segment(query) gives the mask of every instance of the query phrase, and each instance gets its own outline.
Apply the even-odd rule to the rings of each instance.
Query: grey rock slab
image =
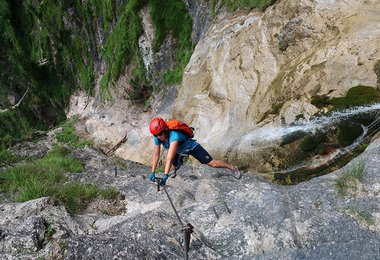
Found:
[[[375,140],[364,153],[341,169],[331,173],[294,186],[282,186],[270,183],[251,172],[244,172],[240,180],[234,179],[228,171],[204,166],[197,167],[185,165],[179,170],[176,178],[170,178],[166,189],[177,210],[182,222],[193,224],[195,232],[191,239],[189,255],[190,259],[374,259],[380,258],[380,225],[379,180],[380,140]],[[0,256],[5,259],[35,259],[39,257],[67,259],[183,259],[184,255],[182,228],[162,188],[158,193],[156,184],[146,179],[150,171],[149,166],[128,162],[114,174],[115,165],[112,159],[94,149],[87,148],[82,150],[75,150],[71,153],[79,158],[87,169],[82,173],[68,174],[72,180],[116,188],[125,196],[126,210],[121,215],[109,216],[100,212],[73,216],[69,215],[59,202],[49,198],[43,198],[23,203],[5,203],[0,205]],[[338,194],[335,181],[349,169],[361,161],[365,162],[365,173],[356,195],[344,196]],[[51,239],[47,239],[45,231],[49,225],[56,230]]]

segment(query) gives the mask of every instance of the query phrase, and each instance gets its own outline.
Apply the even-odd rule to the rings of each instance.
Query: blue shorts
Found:
[[[191,151],[190,150],[188,154],[191,155],[199,161],[200,163],[205,164],[206,164],[212,161],[213,159],[211,155],[199,144],[198,143]],[[173,160],[173,162],[172,164],[177,167],[178,165],[181,166],[182,162],[183,156],[176,154]]]

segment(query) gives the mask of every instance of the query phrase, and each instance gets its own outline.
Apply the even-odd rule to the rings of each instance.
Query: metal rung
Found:
[[[228,206],[226,202],[224,201],[222,201],[217,203],[212,206],[212,209],[217,219],[219,219],[219,216],[226,212],[228,212],[228,214],[231,214],[231,211]],[[218,212],[219,211],[220,214],[218,214]],[[216,210],[218,209],[218,211]]]

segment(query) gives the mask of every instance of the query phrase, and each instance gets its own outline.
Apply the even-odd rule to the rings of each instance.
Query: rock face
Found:
[[[263,14],[254,11],[247,14],[238,14],[215,21],[198,44],[184,74],[183,82],[174,109],[173,114],[190,122],[198,129],[197,139],[207,143],[214,154],[222,156],[229,150],[228,159],[243,162],[255,160],[247,135],[261,124],[272,122],[277,125],[284,123],[288,125],[300,116],[307,119],[318,111],[310,102],[312,96],[328,94],[331,98],[344,95],[349,88],[359,85],[366,85],[376,87],[376,75],[373,70],[375,62],[379,59],[380,6],[374,1],[358,1],[348,4],[344,1],[280,1]]]
[[[266,182],[251,172],[244,173],[241,180],[235,180],[226,171],[203,167],[199,168],[183,166],[175,179],[171,178],[166,187],[183,223],[192,223],[195,232],[191,238],[189,259],[380,259],[380,222],[379,183],[380,139],[376,139],[365,152],[342,169],[325,176],[294,186],[280,186]],[[71,216],[59,202],[50,198],[43,198],[23,203],[0,203],[0,259],[182,259],[184,255],[181,227],[163,190],[157,192],[156,185],[145,179],[150,167],[126,161],[115,176],[113,160],[93,149],[87,148],[74,152],[85,165],[86,172],[71,177],[78,181],[116,187],[125,197],[125,213],[113,216],[100,212]],[[362,181],[353,179],[348,183],[349,189],[342,196],[338,191],[337,183],[361,162],[365,165]]]
[[[151,118],[158,115],[166,118],[175,117],[187,121],[196,128],[196,138],[216,157],[240,163],[256,161],[251,132],[264,125],[289,124],[301,116],[307,119],[318,111],[310,103],[311,96],[317,95],[342,96],[349,88],[359,84],[375,87],[377,79],[372,67],[380,58],[380,7],[377,0],[347,1],[340,0],[322,1],[280,1],[264,13],[250,12],[219,16],[203,35],[200,29],[193,37],[202,36],[186,69],[181,86],[172,86],[158,94],[152,102],[150,112],[133,106],[121,96],[125,81],[121,79],[114,95],[119,98],[111,105],[99,106],[96,100],[79,93],[73,96],[68,116],[78,115],[85,121],[81,127],[106,151],[126,136],[126,142],[114,153],[118,156],[143,163],[150,162],[152,141],[147,127]],[[295,186],[281,186],[269,183],[249,171],[238,181],[232,178],[227,171],[188,165],[183,166],[176,178],[168,180],[167,190],[183,222],[191,224],[196,228],[191,240],[189,259],[380,259],[380,187],[379,183],[380,139],[376,139],[360,156],[338,171]],[[157,192],[155,185],[146,179],[150,167],[128,161],[114,174],[115,162],[98,151],[89,148],[75,153],[85,165],[86,172],[70,177],[77,181],[115,187],[125,196],[125,210],[118,210],[113,217],[98,211],[72,217],[59,202],[51,198],[42,198],[24,203],[0,203],[0,259],[183,259],[182,229],[163,191]],[[363,161],[365,165],[363,179],[345,179]],[[194,18],[201,16],[194,2],[203,5],[203,1],[187,1]],[[346,180],[348,191],[343,195],[339,193],[339,184]],[[42,156],[48,148],[39,150],[33,155]],[[28,145],[26,151],[35,150],[35,146]]]
[[[205,33],[205,32],[209,26],[210,22],[212,19],[210,14],[211,10],[210,2],[205,0],[186,0],[184,1],[188,9],[191,16],[193,22],[192,31],[192,35],[191,37],[194,44],[198,43],[198,41],[202,38]]]
[[[144,33],[139,38],[139,47],[144,63],[147,77],[153,86],[159,86],[163,84],[163,77],[162,73],[167,70],[173,67],[175,63],[175,55],[174,51],[175,47],[174,41],[172,36],[168,36],[158,52],[154,53],[153,48],[153,43],[155,35],[155,31],[150,14],[150,11],[148,5],[140,11],[139,16],[142,22]]]
[[[183,76],[182,86],[174,86],[164,90],[155,96],[149,111],[145,112],[135,108],[119,95],[114,104],[100,107],[96,105],[91,109],[86,104],[87,97],[74,95],[68,116],[77,114],[84,118],[87,130],[94,141],[101,144],[105,150],[114,145],[127,135],[127,141],[116,152],[117,156],[149,164],[152,145],[147,127],[151,118],[159,116],[184,120],[196,128],[196,137],[215,157],[241,164],[262,164],[268,154],[267,151],[259,151],[253,143],[251,133],[264,125],[288,125],[298,118],[308,119],[319,110],[309,103],[314,95],[342,96],[352,87],[360,84],[376,87],[377,77],[374,71],[374,64],[379,60],[380,8],[378,1],[361,0],[348,3],[342,0],[328,1],[279,1],[264,13],[253,11],[249,13],[239,12],[232,15],[221,14],[207,27],[198,28],[192,39],[197,39],[196,34],[201,36]],[[196,25],[202,17],[209,22],[209,14],[200,7],[208,5],[201,1],[188,1],[187,4]],[[122,90],[125,82],[119,81],[119,86]]]

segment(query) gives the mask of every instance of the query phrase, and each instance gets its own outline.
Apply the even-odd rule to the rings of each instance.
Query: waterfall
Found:
[[[254,144],[258,144],[262,145],[264,143],[279,141],[288,135],[296,133],[314,133],[317,131],[322,131],[328,127],[341,121],[357,115],[361,115],[375,112],[380,111],[380,102],[372,105],[366,106],[355,107],[341,111],[334,112],[329,115],[327,115],[316,117],[308,121],[301,120],[293,123],[292,125],[284,126],[276,126],[269,124],[262,127],[256,129],[249,133],[245,137],[245,141],[250,141]],[[375,120],[380,121],[379,117]]]
[[[244,136],[244,141],[249,141],[257,150],[268,148],[281,148],[284,143],[284,140],[289,139],[290,141],[285,143],[287,144],[304,137],[308,135],[313,135],[317,133],[329,133],[335,126],[341,122],[346,121],[358,116],[365,118],[372,118],[366,125],[361,124],[362,132],[352,143],[346,146],[335,149],[331,154],[318,155],[305,160],[297,162],[296,165],[291,165],[285,169],[272,171],[270,174],[290,174],[300,170],[306,174],[308,170],[312,170],[335,162],[352,151],[365,141],[367,137],[380,130],[380,102],[372,105],[355,107],[341,111],[337,111],[327,115],[316,116],[310,120],[300,120],[289,125],[285,126],[278,126],[271,124],[256,129]]]

